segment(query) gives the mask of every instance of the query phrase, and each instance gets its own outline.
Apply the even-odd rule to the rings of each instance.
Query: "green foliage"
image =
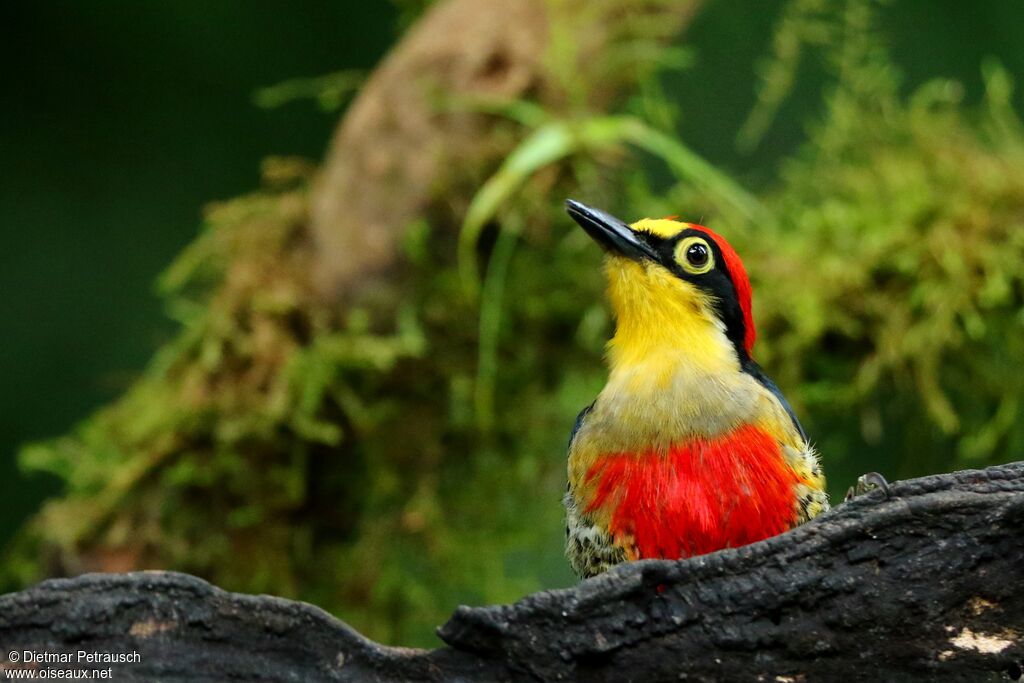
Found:
[[[623,143],[630,143],[663,159],[677,175],[712,200],[728,206],[750,219],[756,219],[763,211],[758,201],[676,139],[649,126],[633,116],[590,117],[579,120],[544,121],[509,155],[501,167],[481,188],[469,206],[460,232],[459,253],[463,278],[469,296],[475,297],[477,292],[475,252],[481,230],[492,219],[500,204],[508,199],[533,175],[543,168],[572,155],[594,154]]]
[[[751,193],[669,133],[676,112],[648,80],[626,109],[611,117],[588,109],[584,92],[564,111],[543,111],[530,101],[492,111],[521,125],[523,141],[470,203],[461,231],[423,219],[408,227],[401,273],[371,306],[339,312],[320,303],[307,282],[312,256],[306,215],[309,168],[288,159],[267,165],[265,190],[212,208],[201,235],[164,274],[159,286],[182,329],[128,394],[62,438],[25,449],[23,466],[54,473],[65,483],[65,494],[47,505],[8,555],[7,579],[21,584],[47,573],[143,566],[190,570],[231,589],[299,597],[335,612],[372,637],[395,643],[430,644],[433,629],[456,604],[511,600],[530,590],[571,581],[561,555],[565,444],[573,419],[603,384],[601,353],[612,326],[603,306],[599,251],[563,216],[564,197],[613,197],[605,208],[623,214],[701,216],[737,246],[754,278],[760,359],[792,398],[822,448],[827,472],[837,491],[866,469],[902,476],[1010,459],[1024,446],[1019,407],[1024,361],[1024,133],[1009,104],[1010,84],[998,67],[987,66],[988,97],[978,112],[961,105],[955,84],[933,83],[901,99],[893,70],[871,30],[871,4],[850,1],[836,14],[821,3],[794,0],[780,27],[761,102],[742,136],[749,145],[771,127],[772,112],[786,95],[796,54],[813,47],[830,64],[834,78],[823,116],[774,186]],[[653,192],[650,172],[625,153],[640,148],[676,178],[669,190]],[[558,50],[577,58],[568,39],[556,42],[553,69],[570,73]],[[606,56],[611,70],[631,62],[619,53]],[[649,44],[629,46],[650,59]]]
[[[365,79],[365,74],[357,70],[342,70],[333,73],[315,77],[290,79],[281,83],[259,89],[253,96],[254,104],[264,108],[274,108],[297,100],[308,99],[315,99],[322,110],[331,112],[340,110],[357,91]]]
[[[1024,359],[1022,300],[1024,244],[1024,129],[1012,108],[1010,78],[997,64],[985,64],[986,97],[979,111],[966,115],[957,83],[930,82],[902,102],[897,93],[897,76],[872,30],[870,3],[850,2],[830,32],[843,38],[825,52],[838,83],[826,101],[826,114],[800,155],[785,165],[780,186],[765,199],[777,217],[771,226],[749,225],[739,240],[755,275],[765,359],[809,413],[844,436],[828,438],[828,455],[853,469],[865,451],[879,453],[880,468],[902,476],[1011,459],[1024,445],[1024,431],[1017,417],[1024,384],[1014,370]]]
[[[52,544],[51,566],[59,572],[158,564],[175,566],[257,590],[295,594],[302,581],[294,559],[311,559],[311,529],[292,529],[292,516],[315,505],[336,507],[322,525],[341,536],[351,533],[362,473],[357,455],[340,448],[354,433],[370,429],[395,409],[386,399],[377,401],[363,389],[407,359],[423,355],[424,339],[411,310],[402,308],[390,333],[375,333],[365,312],[351,311],[343,322],[313,302],[304,275],[309,267],[305,231],[306,191],[303,164],[284,160],[269,164],[264,175],[276,179],[277,187],[212,208],[203,233],[164,274],[159,283],[172,315],[182,323],[182,333],[155,358],[145,376],[121,400],[82,424],[71,437],[26,448],[21,459],[26,468],[54,473],[68,484],[68,496],[45,507],[33,524],[32,535],[39,533]]]

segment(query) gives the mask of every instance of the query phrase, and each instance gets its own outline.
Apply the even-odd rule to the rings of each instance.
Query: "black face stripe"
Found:
[[[744,343],[746,330],[745,320],[732,279],[719,246],[712,236],[701,230],[693,228],[687,228],[671,238],[664,238],[645,232],[637,232],[657,255],[659,263],[679,278],[691,283],[711,297],[719,318],[726,327],[726,335],[735,348],[737,356],[741,363],[749,359]],[[714,267],[708,272],[701,274],[688,273],[676,260],[675,251],[679,242],[691,236],[698,236],[707,242],[714,258]]]

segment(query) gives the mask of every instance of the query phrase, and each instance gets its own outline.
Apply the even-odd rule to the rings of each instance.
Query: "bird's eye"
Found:
[[[690,274],[702,274],[710,271],[714,266],[714,257],[709,245],[702,237],[691,236],[682,240],[676,248],[676,261]]]
[[[693,266],[698,268],[703,266],[707,263],[709,256],[707,248],[701,244],[693,244],[687,249],[686,256],[688,263]]]

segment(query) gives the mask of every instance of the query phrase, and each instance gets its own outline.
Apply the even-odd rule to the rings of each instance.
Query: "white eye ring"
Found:
[[[689,236],[680,241],[675,250],[675,259],[686,272],[696,275],[707,273],[715,267],[714,253],[706,240],[696,236]]]

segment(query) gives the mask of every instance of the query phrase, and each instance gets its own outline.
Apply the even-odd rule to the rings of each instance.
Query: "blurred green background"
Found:
[[[152,288],[156,276],[195,235],[202,205],[250,190],[258,183],[261,159],[274,153],[321,157],[336,120],[309,102],[268,111],[253,105],[256,90],[295,77],[314,76],[344,68],[372,69],[398,35],[396,8],[388,3],[296,2],[141,3],[116,1],[108,3],[56,2],[4,6],[5,38],[0,45],[5,70],[0,197],[5,247],[0,255],[0,285],[6,310],[0,315],[5,352],[0,359],[4,390],[0,410],[0,474],[4,483],[4,504],[0,509],[0,544],[39,503],[42,493],[54,490],[39,478],[21,480],[13,456],[20,444],[58,433],[122,391],[173,328]]]
[[[295,370],[307,398],[317,382],[347,386],[336,401],[316,394],[313,427],[255,428],[235,446],[214,427],[180,423],[123,439],[101,418],[17,461],[20,446],[63,434],[132,387],[155,352],[181,337],[154,288],[156,278],[197,235],[203,205],[259,188],[261,160],[273,155],[298,155],[319,163],[342,110],[325,112],[310,98],[262,109],[253,100],[261,86],[348,69],[371,70],[428,3],[263,2],[52,2],[4,6],[0,203],[4,237],[0,261],[0,383],[0,545],[8,546],[6,586],[13,588],[51,573],[74,572],[69,556],[122,546],[135,533],[167,552],[147,550],[129,564],[194,570],[232,589],[270,591],[316,601],[378,638],[402,644],[432,644],[431,628],[459,601],[508,600],[528,590],[570,583],[561,557],[558,491],[571,418],[601,384],[600,347],[611,328],[599,305],[598,255],[558,217],[564,195],[594,196],[625,216],[699,212],[738,243],[755,278],[755,303],[767,363],[819,444],[834,493],[863,471],[878,470],[896,478],[1020,458],[1021,261],[1024,161],[1013,111],[1022,112],[1022,93],[999,88],[1024,72],[1023,5],[1015,0],[852,2],[834,13],[813,2],[747,2],[708,1],[677,42],[685,66],[658,66],[613,107],[668,132],[764,205],[771,221],[742,215],[727,192],[694,190],[693,174],[647,152],[544,185],[527,184],[511,204],[539,198],[545,209],[514,208],[500,221],[490,215],[478,255],[492,259],[493,229],[547,221],[545,234],[523,233],[504,285],[506,299],[522,298],[524,308],[508,310],[494,344],[501,362],[495,407],[498,422],[521,401],[541,406],[525,425],[510,418],[482,437],[461,412],[477,388],[477,308],[444,357],[435,344],[451,321],[430,307],[453,296],[454,247],[436,263],[408,250],[411,278],[421,285],[386,332],[351,319],[323,325],[326,343],[294,364],[333,368],[324,375]],[[229,527],[304,539],[215,548],[199,524],[178,528],[166,519],[193,506],[199,519],[219,478],[203,469],[202,458],[285,452],[303,454],[279,463],[281,482],[345,479],[323,494],[300,494],[262,510],[263,482],[231,492]],[[408,461],[364,445],[352,470],[317,470],[304,443],[335,446],[352,440],[319,428],[337,421],[363,445],[388,437],[391,412],[355,428],[348,395],[393,398],[426,435],[424,449],[459,451],[473,464],[450,466],[441,454]],[[104,495],[101,485],[159,432],[175,430],[196,462],[110,504],[97,528],[71,536],[51,525]],[[736,138],[753,111],[770,112],[771,64],[786,72],[777,48],[803,40],[804,52],[758,145],[742,150]],[[333,337],[339,330],[369,345],[393,342],[382,361],[354,361]],[[242,547],[282,556],[249,573],[225,560]],[[72,507],[24,526],[45,498],[66,493]],[[338,501],[346,519],[318,528],[317,516],[333,495],[371,501]],[[242,218],[213,216],[204,231],[228,230]],[[413,388],[393,379],[395,368],[428,378]],[[158,500],[161,490],[194,483],[193,494]],[[360,568],[368,544],[395,541]],[[418,409],[441,387],[443,411]],[[837,236],[837,224],[859,231],[859,245]],[[916,291],[905,282],[930,277],[936,288]],[[936,255],[945,248],[966,258],[967,267]],[[570,298],[535,305],[548,288]],[[850,39],[844,44],[814,37],[833,30]],[[395,514],[409,539],[383,523]],[[231,260],[231,249],[203,258]]]

